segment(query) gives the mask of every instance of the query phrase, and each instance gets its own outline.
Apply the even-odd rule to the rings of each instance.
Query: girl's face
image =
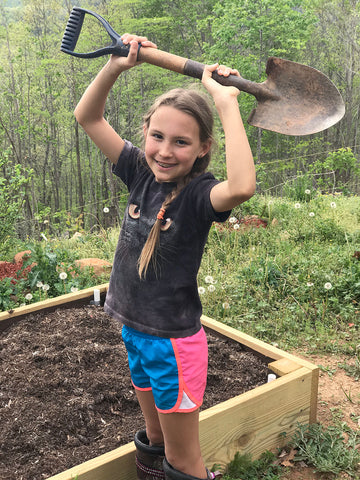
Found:
[[[154,174],[157,182],[174,182],[178,181],[190,172],[196,159],[205,155],[209,150],[211,146],[211,140],[204,142],[200,142],[199,126],[196,120],[192,116],[177,109],[171,106],[160,106],[151,117],[149,126],[144,125],[145,145],[145,155],[147,163]]]

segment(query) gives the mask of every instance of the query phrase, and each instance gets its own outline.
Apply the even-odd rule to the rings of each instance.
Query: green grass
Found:
[[[243,215],[256,214],[269,220],[268,228],[255,228],[245,231],[241,227],[235,231],[234,226],[240,224],[227,222],[223,228],[216,225],[211,230],[199,277],[204,313],[256,337],[285,349],[300,348],[310,345],[312,350],[318,352],[353,354],[360,341],[360,260],[353,256],[360,248],[360,203],[358,198],[338,198],[321,196],[298,205],[294,201],[256,197],[233,214],[238,220]],[[206,282],[209,276],[213,279],[212,286]]]

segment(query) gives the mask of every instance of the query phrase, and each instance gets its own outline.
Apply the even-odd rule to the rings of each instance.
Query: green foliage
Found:
[[[337,475],[343,472],[351,476],[355,476],[358,471],[358,467],[360,460],[360,453],[357,448],[360,437],[359,431],[353,431],[345,424],[338,426],[330,426],[326,429],[320,424],[313,424],[309,425],[299,425],[292,439],[293,445],[298,451],[294,461],[304,461],[309,465],[315,467],[316,471],[330,473]]]
[[[317,179],[317,183],[319,187],[326,191],[334,191],[335,188],[342,191],[346,194],[350,192],[349,188],[351,183],[357,183],[360,179],[360,163],[348,146],[347,148],[341,148],[333,152],[330,152],[325,159],[318,159],[310,166],[309,171],[320,175]],[[332,176],[328,174],[332,172]]]
[[[252,460],[251,455],[247,453],[242,455],[238,451],[233,459],[229,464],[226,469],[225,475],[223,477],[224,480],[256,480],[260,478],[266,480],[280,480],[281,474],[281,467],[276,462],[276,457],[271,451],[266,451],[261,454],[260,458],[256,460]]]
[[[0,243],[4,250],[4,244],[10,240],[14,232],[14,227],[16,222],[21,215],[21,208],[23,204],[25,189],[31,178],[33,172],[29,169],[25,169],[19,164],[12,165],[9,158],[9,152],[5,151],[0,154],[0,170],[1,174],[0,179]]]
[[[11,297],[14,293],[14,286],[11,282],[12,278],[4,278],[0,283],[0,311],[4,311],[9,309],[13,303]]]
[[[25,285],[32,294],[34,300],[41,300],[41,297],[53,297],[90,286],[95,283],[90,272],[81,272],[79,268],[75,266],[74,261],[77,257],[76,253],[69,250],[58,247],[54,247],[47,243],[44,246],[40,243],[30,245],[31,253],[28,260],[24,264],[24,266],[33,265],[27,277]]]

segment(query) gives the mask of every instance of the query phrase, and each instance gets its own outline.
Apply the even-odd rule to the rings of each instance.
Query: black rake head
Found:
[[[92,11],[78,7],[73,7],[69,17],[65,31],[62,40],[60,50],[65,53],[76,57],[87,58],[92,58],[99,57],[104,55],[113,54],[124,57],[128,55],[129,50],[129,46],[123,44],[120,36],[103,17]],[[75,50],[83,25],[86,13],[94,17],[98,20],[100,26],[104,28],[108,34],[111,41],[110,44],[96,50],[88,52],[76,52]]]

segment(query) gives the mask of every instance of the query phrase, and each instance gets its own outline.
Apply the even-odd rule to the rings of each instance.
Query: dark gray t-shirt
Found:
[[[162,204],[167,194],[173,190],[175,183],[158,183],[153,174],[147,166],[142,152],[127,141],[117,164],[113,168],[113,172],[123,180],[129,191],[129,197],[115,254],[109,288],[106,298],[105,311],[128,326],[142,332],[166,338],[180,338],[195,334],[201,327],[200,318],[202,311],[197,284],[197,275],[208,233],[213,221],[225,221],[231,212],[216,213],[212,207],[210,200],[210,191],[218,181],[209,173],[204,173],[191,181],[171,204],[166,212],[163,230],[160,235],[160,244],[156,258],[156,268],[150,265],[145,279],[140,279],[137,268],[137,261]]]

